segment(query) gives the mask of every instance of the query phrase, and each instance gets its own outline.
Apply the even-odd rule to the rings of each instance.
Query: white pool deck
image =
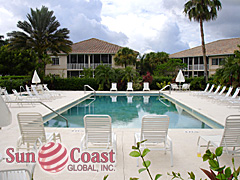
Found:
[[[199,135],[211,135],[220,134],[224,131],[221,129],[169,129],[169,135],[173,142],[173,160],[174,166],[170,167],[170,154],[159,151],[151,151],[145,158],[151,161],[150,170],[154,177],[157,172],[164,175],[159,179],[171,179],[172,177],[168,176],[167,172],[171,173],[172,171],[179,172],[186,180],[188,176],[187,172],[194,172],[198,179],[206,177],[200,168],[210,169],[208,163],[202,161],[202,158],[197,157],[197,140]],[[84,180],[92,180],[103,179],[104,175],[109,175],[108,180],[126,180],[132,177],[138,177],[141,179],[149,179],[147,173],[147,172],[138,173],[138,169],[142,166],[136,168],[136,159],[129,156],[131,148],[134,143],[134,133],[140,131],[140,129],[121,129],[115,128],[114,131],[117,136],[117,164],[114,171],[96,172],[84,172],[80,171],[74,172],[69,172],[66,168],[59,173],[52,174],[44,172],[39,165],[36,166],[34,174],[34,179],[38,180],[42,180],[46,179],[51,180],[79,179]],[[240,107],[236,108],[230,108],[225,104],[220,104],[210,101],[206,98],[201,98],[191,95],[191,92],[172,92],[170,95],[168,91],[164,92],[172,98],[177,100],[197,111],[211,118],[224,126],[226,116],[240,114]],[[23,107],[13,103],[10,108],[12,113],[13,121],[11,125],[7,127],[3,127],[0,131],[0,153],[2,153],[4,157],[7,157],[5,153],[6,149],[10,147],[16,147],[17,140],[20,135],[19,129],[16,116],[20,112],[39,112],[43,115],[50,113],[50,110],[40,104],[30,105],[23,105]],[[68,151],[74,147],[80,147],[80,140],[84,133],[84,128],[46,128],[46,132],[60,132],[62,137],[62,143],[67,147]],[[77,100],[85,95],[83,91],[61,91],[62,97],[51,101],[43,101],[49,106],[55,110]],[[9,169],[17,167],[21,167],[25,166],[14,163],[10,164],[3,161],[0,164],[0,170],[5,169]],[[224,154],[220,159],[220,164],[223,165],[231,166],[231,156]],[[234,159],[236,167],[240,166],[240,157]],[[203,147],[200,152],[203,154],[205,150]],[[151,91],[152,94],[157,92]]]

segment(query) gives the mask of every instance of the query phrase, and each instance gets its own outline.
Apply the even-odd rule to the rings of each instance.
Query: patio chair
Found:
[[[176,83],[172,83],[171,85],[171,89],[174,90],[179,90],[179,88],[177,84]]]
[[[49,100],[53,98],[54,97],[49,94],[42,94],[40,95],[34,86],[31,86],[32,90],[37,98],[44,100]]]
[[[143,90],[144,91],[150,91],[149,84],[149,82],[144,82],[143,85],[144,85]]]
[[[193,95],[199,95],[203,93],[206,93],[210,85],[209,82],[206,86],[204,91],[196,92],[193,93]]]
[[[230,86],[225,96],[215,96],[214,99],[220,101],[222,101],[229,97],[233,89],[232,85],[231,88]]]
[[[224,131],[222,135],[203,136],[199,136],[197,143],[197,144],[199,148],[198,148],[200,151],[200,147],[205,147],[209,148],[211,145],[215,147],[215,148],[220,147],[220,146],[224,148],[224,152],[225,152],[230,155],[236,156],[240,155],[240,115],[231,115],[227,117],[225,123]],[[200,144],[201,139],[202,140],[204,140],[205,144]]]
[[[112,87],[111,87],[110,91],[117,91],[117,83],[112,83]]]
[[[143,116],[142,121],[141,132],[139,133],[135,133],[135,143],[145,140],[148,140],[146,141],[140,145],[140,149],[144,149],[147,148],[151,150],[162,150],[166,152],[166,151],[170,151],[171,155],[171,166],[173,166],[173,157],[172,146],[172,142],[169,136],[168,137],[169,117],[166,115],[147,115]],[[138,161],[139,159],[138,157],[137,164],[138,166]]]
[[[215,85],[213,83],[211,87],[209,90],[209,91],[204,92],[199,94],[199,96],[203,96],[208,95],[211,93],[212,93],[213,90]]]
[[[85,149],[89,150],[91,149],[95,150],[114,149],[115,153],[116,151],[116,136],[114,133],[113,134],[111,121],[112,121],[111,117],[108,115],[85,115],[83,119],[85,119],[84,120],[85,133],[81,140],[81,149]]]
[[[186,90],[190,91],[190,84],[184,83],[182,86],[182,90]]]
[[[46,92],[54,96],[54,97],[58,97],[61,96],[61,93],[57,92],[58,91],[49,90],[49,87],[48,89],[47,84],[43,84],[43,88],[44,92]]]
[[[133,91],[132,84],[132,82],[128,82],[127,85],[127,91]]]
[[[31,145],[32,147],[38,138],[42,143],[46,143],[50,141],[54,141],[55,143],[58,139],[61,143],[61,137],[59,133],[46,133],[44,127],[42,116],[40,113],[34,112],[21,112],[17,114],[18,122],[20,130],[21,135],[18,140],[17,143],[17,150],[22,149],[28,149],[28,151]],[[22,145],[26,145],[26,147],[22,147]]]
[[[237,98],[236,97],[238,96],[240,89],[239,87],[237,87],[233,95],[230,97],[225,98],[224,101],[227,102],[235,101]]]
[[[226,86],[223,86],[222,90],[218,93],[209,95],[208,97],[210,98],[214,98],[216,96],[221,96],[224,92],[226,90]]]
[[[209,90],[209,92],[203,93],[202,96],[207,96],[207,97],[213,95],[213,96],[217,94],[221,87],[221,85],[218,85],[218,86],[214,92],[212,92],[213,90],[212,86],[211,89]],[[211,89],[212,89],[212,90]],[[211,90],[211,91],[210,91]]]

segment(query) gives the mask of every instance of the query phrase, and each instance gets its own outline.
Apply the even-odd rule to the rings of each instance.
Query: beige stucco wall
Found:
[[[60,55],[58,56],[57,56],[59,59],[59,65],[57,65],[47,64],[45,72],[46,75],[51,74],[59,75],[60,77],[67,78],[67,55]],[[56,56],[50,56],[52,57],[56,57]]]
[[[219,58],[226,58],[227,56],[226,57],[222,56],[215,56],[213,57],[209,57],[209,76],[210,76],[214,75],[216,71],[220,66],[221,65],[212,65],[212,59]]]

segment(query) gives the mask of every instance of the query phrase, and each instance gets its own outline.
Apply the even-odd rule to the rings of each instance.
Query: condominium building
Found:
[[[209,43],[206,44],[206,52],[207,60],[208,74],[209,76],[213,75],[216,71],[216,69],[220,67],[225,58],[230,56],[233,55],[235,50],[239,50],[238,45],[240,45],[240,38],[233,38],[231,39],[225,39],[219,40]],[[186,77],[203,76],[204,74],[204,64],[203,59],[202,46],[197,46],[199,47],[196,47],[179,52],[170,55],[170,58],[173,58],[182,59],[183,62],[187,64],[187,67],[183,72]]]
[[[53,74],[58,75],[62,77],[70,77],[74,76],[81,77],[83,73],[81,73],[84,69],[85,68],[91,68],[94,70],[97,66],[101,64],[108,65],[112,67],[116,67],[114,61],[114,55],[123,47],[103,41],[95,38],[92,38],[87,40],[72,44],[72,52],[68,54],[70,55],[64,54],[58,54],[58,56],[51,56],[53,64],[48,64],[46,67],[46,74]]]

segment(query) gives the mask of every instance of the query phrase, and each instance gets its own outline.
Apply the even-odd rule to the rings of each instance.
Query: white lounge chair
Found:
[[[222,101],[228,98],[230,95],[233,89],[232,85],[231,88],[230,86],[225,96],[215,96],[214,99],[220,101]]]
[[[60,97],[61,95],[62,94],[56,91],[50,90],[49,89],[47,86],[47,84],[43,84],[43,89],[45,93],[49,93],[49,94],[54,96],[55,97]]]
[[[171,89],[174,90],[179,90],[179,88],[177,84],[176,83],[172,83],[171,85]]]
[[[151,150],[162,150],[166,152],[166,151],[170,151],[171,155],[171,166],[173,166],[173,158],[172,145],[172,141],[168,135],[169,119],[170,118],[166,115],[144,115],[142,119],[141,133],[135,133],[135,143],[145,140],[148,140],[141,144],[140,148],[143,149],[147,148]]]
[[[182,90],[186,90],[190,91],[190,84],[184,83],[182,86]]]
[[[43,122],[42,116],[40,113],[34,112],[20,112],[22,113],[18,113],[17,117],[21,135],[18,140],[17,145],[17,150],[22,149],[30,149],[30,146],[33,146],[37,139],[38,139],[43,143],[45,143],[51,141],[55,141],[60,140],[61,142],[61,137],[59,133],[46,133],[45,130]],[[26,147],[21,147],[24,145],[26,145]]]
[[[239,86],[238,89],[237,87],[233,95],[230,97],[225,98],[223,102],[228,103],[232,104],[230,103],[233,102],[237,100],[238,95],[240,91],[240,90]]]
[[[50,100],[54,97],[49,94],[42,94],[40,95],[34,86],[31,86],[32,90],[37,98],[38,98],[42,100]]]
[[[207,96],[211,94],[213,90],[215,85],[213,83],[211,87],[209,90],[209,91],[201,93],[201,94],[198,95],[200,96]]]
[[[150,91],[149,84],[149,82],[144,82],[143,85],[144,85],[143,90],[144,91]]]
[[[111,87],[110,91],[117,91],[117,83],[112,83],[112,87]]]
[[[205,147],[209,148],[211,145],[217,148],[218,147],[222,146],[227,154],[236,156],[240,155],[240,115],[231,115],[226,118],[226,120],[223,134],[222,135],[204,136],[199,136],[197,144],[199,148],[198,148],[200,151],[200,147]],[[202,140],[204,140],[204,144],[200,144],[201,139]]]
[[[83,119],[84,119],[85,134],[84,135],[81,140],[81,148],[84,149],[91,150],[89,149],[96,150],[112,149],[116,152],[116,136],[113,132],[112,130],[111,117],[108,115],[85,115]]]
[[[210,85],[209,82],[206,86],[204,91],[196,92],[193,93],[193,95],[199,95],[203,93],[206,93],[207,92]]]
[[[128,82],[127,85],[127,91],[133,91],[132,82]]]
[[[208,97],[210,98],[214,98],[215,96],[219,96],[219,97],[223,94],[226,89],[226,86],[223,86],[222,90],[218,93],[209,95]]]

